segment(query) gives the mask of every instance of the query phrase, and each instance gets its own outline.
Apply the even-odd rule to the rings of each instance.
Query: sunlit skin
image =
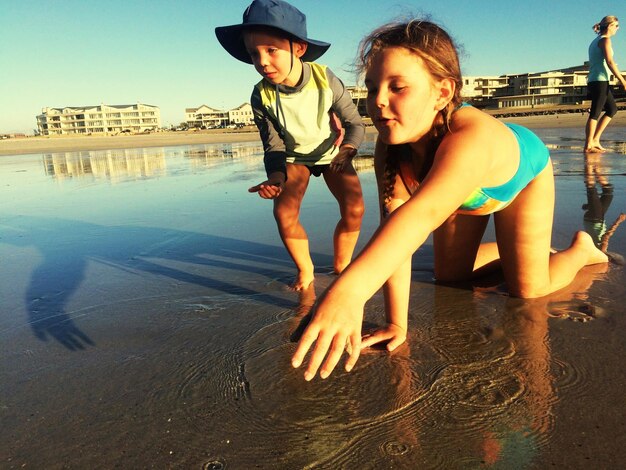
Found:
[[[502,123],[477,109],[469,107],[454,112],[449,130],[437,148],[431,168],[415,193],[411,195],[397,176],[392,200],[387,207],[392,213],[381,225],[366,247],[320,298],[313,319],[304,332],[292,360],[293,367],[300,367],[309,349],[313,348],[304,376],[309,381],[319,372],[323,379],[331,374],[346,349],[349,354],[344,368],[349,372],[357,361],[362,348],[386,341],[390,351],[406,341],[411,256],[434,232],[435,276],[438,280],[451,282],[471,279],[477,271],[494,263],[501,265],[511,295],[524,298],[541,297],[568,285],[583,265],[607,262],[607,256],[596,248],[589,234],[579,232],[568,249],[551,255],[554,185],[551,163],[504,209],[494,215],[498,243],[480,244],[489,216],[456,215],[455,211],[475,188],[496,186],[507,182],[516,171],[519,163],[519,146],[512,132]],[[416,166],[423,160],[430,139],[429,132],[438,111],[447,105],[454,95],[454,80],[435,80],[418,56],[404,48],[390,47],[375,54],[366,73],[368,110],[380,134],[375,151],[375,165],[380,188],[388,144],[410,144]],[[366,338],[361,337],[364,303],[382,287],[385,295],[387,325]]]
[[[299,219],[300,207],[310,179],[310,172],[304,165],[286,163],[287,175],[277,171],[268,175],[268,179],[252,187],[247,191],[258,193],[261,198],[274,200],[274,214],[281,238],[296,266],[298,272],[291,288],[297,291],[307,289],[314,279],[314,266],[310,255],[308,237]],[[350,145],[341,145],[337,154],[330,163],[330,171],[324,172],[323,177],[329,189],[339,204],[340,218],[333,235],[334,255],[333,269],[336,274],[341,273],[350,262],[359,234],[364,208],[361,189],[357,174],[351,163],[356,153],[356,149]],[[303,67],[301,59],[307,49],[307,43],[288,39],[261,29],[244,32],[244,43],[256,70],[264,79],[275,85],[298,86],[303,78]]]
[[[417,153],[423,154],[423,144],[438,111],[445,106],[450,98],[450,83],[435,84],[430,75],[422,65],[419,58],[404,48],[390,48],[388,53],[382,53],[366,73],[365,82],[368,91],[367,100],[368,113],[379,133],[379,139],[387,144],[395,144],[409,143]],[[442,86],[448,87],[438,94]]]

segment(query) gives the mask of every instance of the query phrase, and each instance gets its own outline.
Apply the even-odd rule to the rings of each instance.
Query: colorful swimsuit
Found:
[[[509,123],[504,124],[515,134],[520,150],[520,160],[518,169],[514,176],[507,182],[500,186],[484,188],[476,188],[456,211],[457,214],[485,215],[500,211],[510,204],[515,198],[546,166],[549,160],[549,152],[541,140],[531,131],[521,126]],[[410,158],[406,158],[408,151],[401,160],[399,167],[399,174],[407,189],[411,194],[416,191],[419,184],[415,177]]]

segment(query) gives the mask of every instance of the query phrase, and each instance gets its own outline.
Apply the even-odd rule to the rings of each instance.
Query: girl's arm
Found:
[[[371,334],[364,337],[361,347],[362,349],[387,340],[387,350],[392,351],[402,344],[406,339],[408,328],[408,313],[411,275],[411,257],[408,258],[397,271],[393,273],[383,286],[383,292],[385,301],[386,327],[378,329]],[[391,200],[385,203],[385,190],[386,180],[384,174],[387,155],[386,146],[377,140],[375,154],[375,167],[379,198],[380,218],[381,226],[385,221],[387,216],[407,201],[411,197],[400,177],[396,176]]]
[[[599,44],[604,54],[605,60],[609,68],[622,85],[625,90],[626,88],[626,81],[622,75],[613,57],[613,51],[612,46],[611,39],[607,37],[602,39]]]
[[[471,110],[478,125],[453,126],[453,131],[446,136],[437,151],[432,168],[416,193],[390,216],[359,255],[324,293],[318,305],[313,319],[305,331],[292,360],[293,367],[299,367],[311,346],[316,343],[305,374],[305,380],[311,380],[321,365],[320,377],[324,378],[330,375],[346,348],[350,353],[345,368],[350,371],[358,359],[361,345],[361,328],[364,304],[410,257],[423,243],[431,232],[445,221],[464,201],[467,196],[477,187],[485,185],[485,181],[493,179],[493,155],[502,155],[502,149],[508,150],[507,158],[514,149],[514,137],[500,122],[476,116],[477,110]]]

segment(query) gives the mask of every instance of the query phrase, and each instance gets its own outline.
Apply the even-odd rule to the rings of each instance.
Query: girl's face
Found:
[[[244,34],[244,43],[249,54],[258,73],[271,83],[276,84],[282,84],[295,87],[300,79],[301,71],[301,64],[299,58],[306,52],[306,43],[302,43],[282,38],[270,33],[261,31],[246,31]]]
[[[437,83],[423,64],[422,59],[404,47],[390,47],[375,53],[366,72],[365,83],[368,91],[367,100],[367,110],[383,142],[390,145],[408,143],[417,143],[428,134],[439,110],[443,109],[449,100],[442,99],[441,84]]]
[[[610,36],[614,36],[618,31],[619,27],[619,21],[616,21],[612,23],[607,27],[607,36],[612,37]]]

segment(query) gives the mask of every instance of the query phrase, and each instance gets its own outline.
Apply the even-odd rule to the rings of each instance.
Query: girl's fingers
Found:
[[[393,351],[398,347],[405,342],[405,338],[397,336],[396,336],[392,338],[392,340],[388,343],[387,348],[387,350],[391,352],[392,351]]]
[[[348,353],[349,353],[349,357],[345,365],[345,371],[350,372],[356,363],[359,357],[362,348],[361,339],[360,333],[354,333],[348,339],[350,347]]]
[[[299,341],[298,346],[292,358],[292,366],[295,368],[299,368],[312,344],[316,341],[319,331],[313,324],[309,324],[309,326],[305,330]]]
[[[377,331],[363,339],[361,344],[361,348],[364,349],[387,339],[391,338],[391,335],[384,333],[386,332]]]
[[[305,380],[310,381],[316,374],[330,346],[334,336],[333,334],[324,334],[323,332],[318,337],[310,359],[308,367],[304,375]]]
[[[340,359],[343,353],[346,348],[346,342],[347,336],[337,334],[332,343],[332,345],[327,357],[320,371],[320,377],[323,379],[327,378],[332,372],[336,366]]]

